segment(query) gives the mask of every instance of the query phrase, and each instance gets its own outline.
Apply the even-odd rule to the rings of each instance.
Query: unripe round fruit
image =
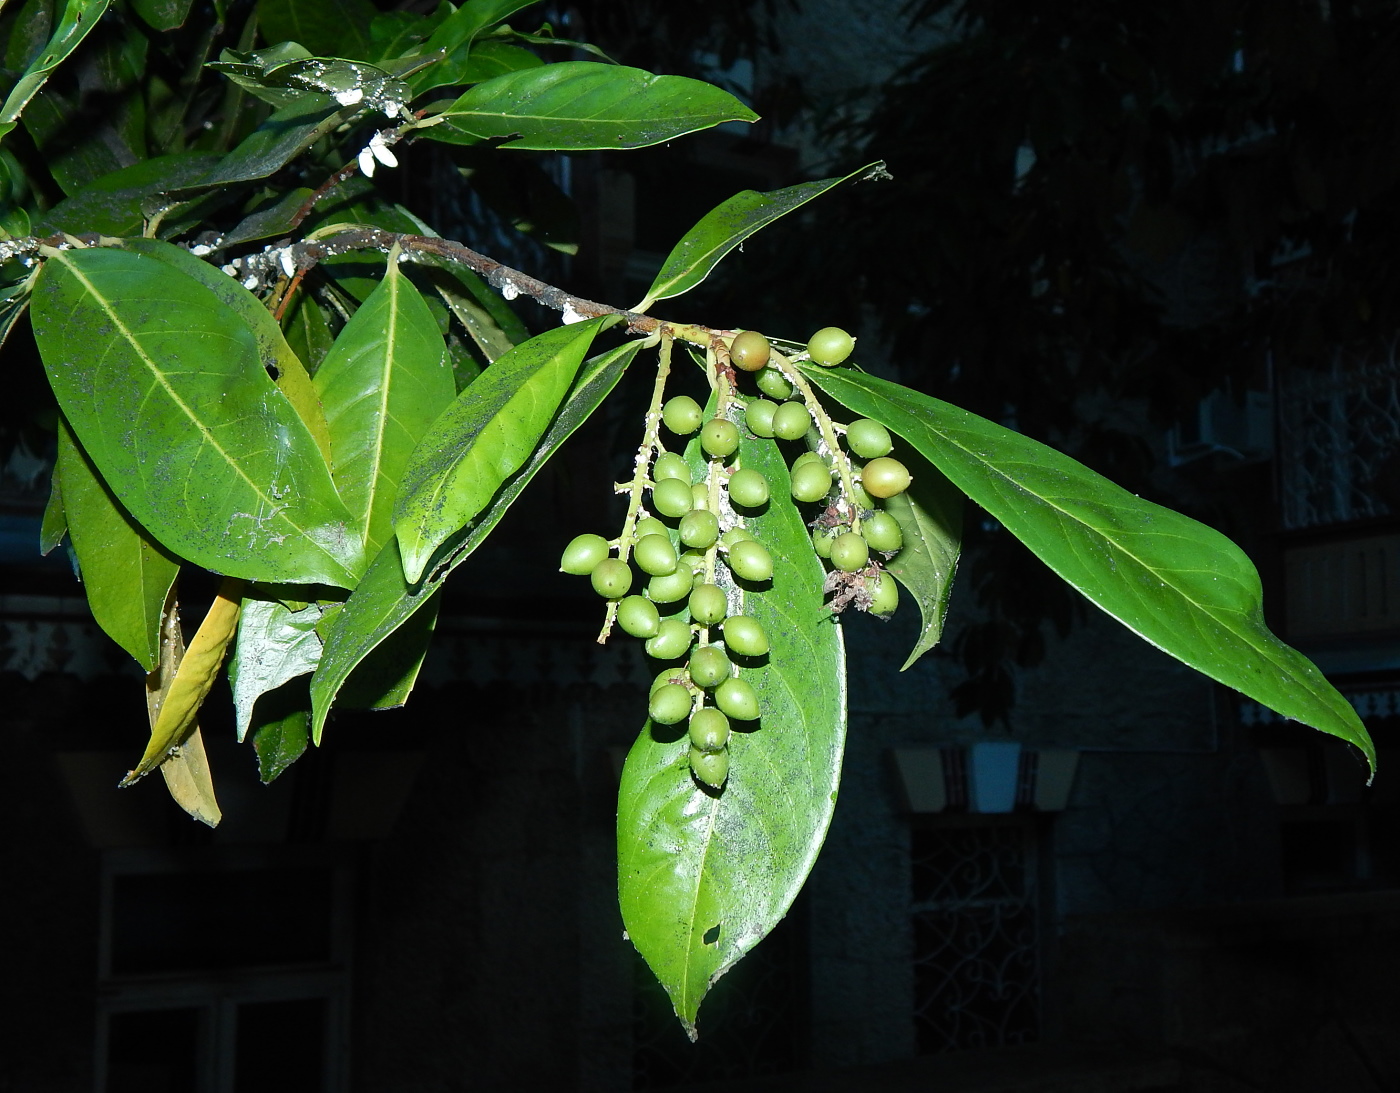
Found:
[[[827,465],[825,460],[817,451],[807,450],[798,455],[791,465],[791,469],[794,470],[798,467],[810,463],[819,463],[825,466]]]
[[[700,440],[702,449],[709,455],[716,458],[724,458],[733,454],[739,446],[740,438],[738,427],[732,422],[723,418],[713,418],[706,423],[701,431]]]
[[[718,685],[731,674],[731,664],[724,651],[715,645],[699,647],[692,652],[688,666],[691,679],[695,685],[708,690]]]
[[[714,693],[716,706],[728,717],[741,720],[755,720],[759,715],[760,711],[758,698],[752,686],[742,679],[731,677],[721,683]]]
[[[691,487],[692,493],[692,506],[694,509],[709,510],[709,486],[705,483],[697,483]]]
[[[731,476],[728,483],[728,489],[731,502],[744,507],[753,508],[761,506],[769,500],[769,486],[767,480],[757,471],[750,469],[740,469]]]
[[[668,429],[679,435],[688,435],[695,432],[702,424],[703,414],[699,404],[689,396],[682,395],[673,397],[664,404],[662,411],[662,419]]]
[[[693,509],[681,519],[678,530],[680,540],[685,546],[698,549],[707,549],[717,541],[719,534],[719,520],[713,513],[699,509]]]
[[[667,479],[679,479],[689,485],[692,479],[689,465],[682,456],[674,452],[667,452],[660,455],[655,459],[652,470],[652,479],[657,482]]]
[[[886,553],[898,551],[903,545],[902,530],[897,520],[887,511],[878,510],[861,522],[862,534],[871,549]]]
[[[654,603],[639,595],[633,594],[622,599],[618,605],[617,620],[621,628],[631,636],[643,639],[654,637],[659,632],[660,620],[659,615]]]
[[[717,708],[705,707],[692,714],[688,727],[688,733],[692,746],[703,752],[712,753],[720,751],[726,746],[730,735],[730,728],[728,719],[724,713]]]
[[[688,679],[688,674],[684,668],[669,667],[659,672],[649,689],[649,694],[654,694],[662,687],[669,684],[675,684],[683,686]]]
[[[677,619],[666,619],[661,621],[657,634],[646,641],[644,648],[647,654],[655,659],[670,660],[683,656],[690,646],[691,640],[691,630],[687,624]]]
[[[871,459],[886,455],[891,451],[893,444],[891,435],[884,425],[874,420],[861,418],[849,424],[847,428],[846,436],[848,448],[858,456],[864,459]]]
[[[665,725],[674,724],[684,719],[690,713],[692,706],[692,698],[690,692],[682,686],[668,683],[652,693],[649,700],[648,712],[653,721]]]
[[[756,372],[765,367],[771,356],[771,345],[761,333],[753,330],[746,330],[736,336],[730,348],[730,358],[736,368],[749,372]]]
[[[804,502],[815,502],[824,498],[830,490],[832,482],[830,472],[821,461],[811,461],[794,468],[791,479],[790,493],[796,500]]]
[[[658,534],[664,537],[668,535],[668,530],[665,524],[653,517],[644,517],[635,524],[633,532],[634,541],[639,541],[646,536],[652,534]]]
[[[586,533],[575,537],[566,547],[561,558],[560,571],[574,575],[589,575],[599,563],[609,556],[608,542],[596,534]]]
[[[827,367],[832,367],[845,361],[853,351],[855,340],[849,333],[839,327],[825,327],[813,334],[809,340],[807,349],[810,357],[815,363]]]
[[[727,550],[739,542],[752,541],[755,537],[744,527],[735,526],[722,534],[719,541],[721,546]]]
[[[844,572],[854,572],[867,565],[869,557],[868,543],[860,534],[848,531],[834,539],[831,546],[830,560],[835,567]]]
[[[691,770],[697,780],[715,789],[720,789],[727,778],[729,767],[729,755],[727,750],[710,753],[704,752],[692,746],[689,752],[689,762]]]
[[[778,407],[775,403],[762,399],[757,399],[749,401],[745,408],[745,424],[757,437],[770,438],[774,435],[773,426],[774,415]]]
[[[606,558],[596,565],[590,575],[592,586],[597,593],[607,599],[619,599],[627,594],[632,584],[632,573],[627,564],[615,558]]]
[[[689,549],[682,552],[678,560],[678,568],[684,568],[693,573],[698,573],[704,569],[706,561],[706,551]]]
[[[703,583],[695,586],[689,595],[688,606],[692,621],[703,626],[712,626],[722,621],[728,612],[727,597],[722,589],[713,584]]]
[[[776,437],[786,440],[795,440],[805,436],[811,424],[811,415],[803,403],[794,401],[779,405],[773,416],[773,432]]]
[[[727,559],[729,567],[736,576],[744,580],[758,582],[771,580],[773,572],[773,559],[768,550],[755,540],[749,539],[732,544],[728,550]]]
[[[823,559],[829,559],[831,555],[831,549],[834,539],[843,533],[843,527],[818,527],[813,530],[812,535],[813,547],[816,554]]]
[[[694,576],[693,570],[687,566],[678,563],[677,567],[672,574],[652,577],[647,586],[646,595],[655,603],[673,603],[685,599],[693,586]]]
[[[638,540],[633,552],[633,558],[640,569],[650,576],[666,576],[675,572],[678,560],[675,549],[666,535],[649,534]]]
[[[733,653],[742,656],[760,656],[769,652],[769,641],[761,625],[753,617],[741,616],[730,616],[723,624],[723,631],[726,648]]]
[[[793,386],[779,370],[774,368],[766,368],[758,373],[756,377],[756,384],[763,393],[780,401],[789,398],[793,392]]]
[[[861,479],[864,489],[871,495],[877,498],[888,498],[904,492],[911,483],[911,476],[907,468],[897,460],[887,457],[879,457],[868,462],[862,470]]]
[[[878,616],[887,617],[893,613],[898,605],[899,595],[896,580],[887,571],[879,571],[874,576],[866,578],[866,589],[870,592],[871,598],[869,612]]]
[[[652,494],[652,506],[663,515],[670,517],[682,517],[693,507],[692,490],[690,485],[678,479],[664,479],[655,484]]]

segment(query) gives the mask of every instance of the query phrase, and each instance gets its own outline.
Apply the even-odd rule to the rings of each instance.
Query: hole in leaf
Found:
[[[280,372],[275,364],[269,362],[265,364],[265,369],[270,378],[275,382],[280,378]]]
[[[715,944],[719,940],[721,927],[720,924],[716,924],[705,933],[703,937],[704,944],[709,945]]]

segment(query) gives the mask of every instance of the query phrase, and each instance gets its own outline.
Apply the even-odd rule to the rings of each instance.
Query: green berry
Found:
[[[599,563],[609,556],[609,547],[607,541],[595,534],[587,533],[575,537],[566,547],[561,558],[560,571],[574,575],[589,575]]]
[[[836,327],[825,327],[813,334],[809,340],[807,349],[810,357],[814,362],[825,367],[832,367],[845,361],[854,349],[855,339],[843,329]]]
[[[701,430],[700,441],[702,449],[709,455],[716,458],[725,458],[731,455],[738,449],[740,438],[738,427],[732,422],[723,418],[711,418]]]
[[[727,749],[712,753],[704,752],[692,746],[689,751],[689,763],[692,773],[698,781],[715,789],[720,789],[727,778],[729,767],[729,754]]]
[[[874,458],[863,467],[861,475],[861,481],[864,488],[869,494],[877,498],[888,498],[904,492],[911,483],[911,476],[907,468],[897,460],[887,457]]]
[[[749,683],[736,677],[731,677],[721,683],[714,693],[716,706],[729,717],[740,720],[754,720],[759,716],[760,710],[757,694]]]
[[[748,616],[736,615],[726,619],[723,625],[724,638],[727,649],[735,654],[743,656],[761,656],[769,652],[769,641],[761,625],[754,619]]]
[[[691,590],[694,579],[693,570],[687,566],[679,563],[674,572],[668,575],[653,576],[647,585],[646,596],[655,603],[665,604],[677,602],[686,598]]]
[[[693,573],[697,573],[704,569],[706,562],[706,550],[689,549],[682,552],[678,560],[678,567],[685,568]]]
[[[749,539],[731,544],[727,554],[728,566],[738,578],[749,581],[758,582],[770,580],[773,574],[773,559],[768,550],[755,540]]]
[[[680,620],[672,618],[661,621],[657,634],[646,641],[644,648],[647,654],[655,659],[670,660],[683,656],[690,647],[691,639],[691,631],[689,625]]]
[[[861,418],[847,425],[846,437],[847,445],[852,452],[863,459],[871,459],[889,454],[892,448],[892,438],[885,426],[874,420]]]
[[[745,421],[748,428],[757,436],[770,439],[774,434],[773,427],[773,421],[775,413],[778,408],[777,404],[763,399],[754,399],[747,403],[745,410]]]
[[[683,457],[677,453],[667,452],[660,455],[655,459],[652,470],[652,477],[655,482],[667,479],[678,479],[689,485],[692,479],[689,465]]]
[[[872,576],[866,578],[866,588],[871,597],[869,612],[881,617],[888,617],[894,612],[898,604],[899,594],[895,579],[887,571],[878,571]]]
[[[630,589],[632,581],[632,573],[627,564],[615,558],[606,558],[595,566],[590,576],[593,588],[601,596],[607,599],[619,599],[627,594]]]
[[[690,485],[678,479],[665,479],[655,483],[652,494],[652,506],[663,515],[670,517],[682,517],[693,507],[692,490]]]
[[[783,440],[795,440],[805,436],[811,424],[811,415],[803,403],[794,401],[781,404],[775,411],[772,424],[774,435]]]
[[[694,433],[702,424],[703,414],[699,404],[689,396],[682,395],[673,397],[664,404],[662,411],[662,419],[668,429],[679,435],[688,435]]]
[[[640,595],[632,594],[623,599],[618,603],[617,619],[619,626],[631,636],[643,639],[654,637],[658,632],[660,624],[659,615],[655,604]]]
[[[790,492],[796,500],[804,502],[814,502],[822,500],[830,490],[832,482],[831,473],[821,461],[811,461],[794,468],[791,479]]]
[[[639,568],[650,576],[666,576],[675,572],[678,560],[675,549],[666,535],[649,534],[638,540],[633,552],[633,558]]]
[[[735,367],[743,371],[756,372],[765,367],[771,356],[771,346],[766,337],[757,331],[750,330],[742,332],[736,336],[730,348],[730,358]]]
[[[633,531],[634,542],[639,541],[646,536],[651,534],[668,535],[668,529],[662,522],[653,517],[644,517],[635,524]]]
[[[869,555],[868,543],[859,533],[848,531],[835,538],[831,545],[830,559],[834,567],[844,572],[854,572],[867,566]]]
[[[761,506],[769,500],[769,486],[767,480],[757,471],[750,469],[740,469],[731,476],[728,483],[729,496],[733,503],[747,508],[753,508]]]
[[[757,385],[762,392],[770,397],[781,401],[791,397],[794,389],[792,385],[779,370],[771,367],[762,370],[755,377]]]
[[[699,647],[692,652],[688,666],[691,679],[697,686],[708,690],[715,687],[730,676],[732,666],[724,651],[715,645]]]
[[[690,713],[692,706],[692,698],[690,693],[685,687],[671,683],[667,683],[653,692],[649,699],[648,712],[654,722],[667,725],[674,724],[684,719]]]
[[[719,520],[713,513],[699,509],[693,509],[682,517],[678,530],[680,540],[685,546],[698,549],[707,549],[717,541],[719,534]]]
[[[689,595],[688,606],[692,621],[703,626],[711,626],[723,621],[728,609],[727,597],[722,589],[713,584],[703,583],[695,586]]]
[[[823,559],[830,559],[831,551],[833,540],[842,533],[843,527],[816,527],[812,533],[813,548],[816,554]]]
[[[649,694],[654,694],[662,687],[669,684],[676,684],[683,687],[688,680],[688,674],[684,668],[669,667],[660,671],[649,688]]]
[[[890,553],[900,550],[903,544],[902,530],[897,520],[888,511],[878,510],[861,522],[862,534],[871,549],[885,553]]]
[[[794,470],[798,467],[814,462],[826,466],[827,464],[824,458],[816,451],[808,450],[800,454],[791,464],[791,468]]]
[[[735,526],[722,534],[719,541],[722,548],[728,550],[735,544],[745,541],[752,541],[755,537],[744,527]]]
[[[711,753],[721,751],[726,745],[730,736],[730,727],[728,719],[721,710],[710,707],[706,707],[694,712],[688,726],[689,739],[693,747],[703,752]]]

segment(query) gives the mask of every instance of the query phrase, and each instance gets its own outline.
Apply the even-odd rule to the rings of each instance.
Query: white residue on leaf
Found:
[[[362,88],[356,87],[334,93],[334,99],[342,106],[350,106],[358,103],[364,99],[364,92]]]

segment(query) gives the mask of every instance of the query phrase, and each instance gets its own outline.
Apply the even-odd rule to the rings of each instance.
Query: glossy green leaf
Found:
[[[390,262],[382,282],[344,327],[316,375],[315,382],[330,432],[334,481],[366,545],[367,556],[373,556],[393,533],[393,503],[410,456],[433,422],[453,400],[456,393],[452,373],[445,360],[443,337],[418,291],[399,270],[396,262]]]
[[[221,248],[226,251],[252,241],[279,238],[290,235],[295,229],[297,215],[314,192],[309,187],[295,187],[284,192],[277,200],[252,212],[231,229],[222,239]]]
[[[359,108],[353,105],[344,107],[327,103],[325,96],[313,93],[302,96],[274,113],[221,160],[220,164],[197,183],[198,187],[205,188],[263,179],[281,169],[349,118]]]
[[[194,0],[131,0],[131,7],[138,16],[155,30],[165,32],[181,27],[184,23]]]
[[[416,52],[425,57],[436,55],[442,59],[410,77],[408,81],[416,94],[438,87],[465,82],[464,76],[470,63],[474,40],[481,31],[521,9],[529,6],[535,0],[469,0],[435,27],[427,40]]]
[[[284,335],[290,347],[313,376],[335,341],[322,307],[311,293],[303,289],[297,292],[295,300],[284,316]]]
[[[615,60],[595,44],[574,39],[557,37],[546,33],[535,34],[524,32],[508,27],[502,27],[492,32],[490,38],[480,42],[479,46],[494,44],[496,40],[520,41],[531,45],[580,51],[588,53],[609,64],[618,64]]]
[[[435,631],[441,600],[440,589],[401,626],[383,640],[356,665],[339,690],[336,700],[338,706],[351,709],[386,709],[404,706],[415,684]]]
[[[787,468],[774,442],[746,438],[741,447],[742,464],[764,473],[773,488],[769,509],[745,524],[774,557],[773,588],[743,593],[743,610],[764,625],[772,647],[765,664],[740,672],[757,690],[763,714],[753,731],[734,721],[728,780],[719,794],[699,786],[688,769],[685,727],[647,724],[626,759],[619,791],[618,820],[619,895],[626,932],[667,991],[686,1030],[694,1039],[698,1008],[713,982],[766,936],[787,911],[815,861],[835,807],[845,735],[845,671],[841,629],[823,603],[823,570],[810,546],[808,529],[789,497]]]
[[[545,62],[538,56],[528,50],[499,41],[482,41],[473,45],[464,65],[451,82],[461,84],[477,84],[508,73],[541,67]]]
[[[73,52],[98,22],[108,6],[110,0],[66,0],[63,13],[46,46],[29,64],[10,91],[0,110],[0,138],[9,133],[29,102],[38,93],[54,70]]]
[[[703,82],[676,76],[659,76],[634,68],[578,61],[557,63],[502,75],[472,88],[438,116],[443,120],[423,130],[423,136],[451,143],[469,143],[489,139],[503,139],[502,148],[573,151],[645,147],[729,121],[757,121],[757,116],[729,93]]]
[[[900,670],[905,670],[940,641],[961,547],[962,513],[966,498],[940,471],[922,459],[903,451],[895,453],[911,470],[915,478],[909,489],[883,502],[883,507],[900,525],[904,542],[900,551],[885,566],[908,591],[918,605],[921,617],[920,637]]]
[[[455,316],[462,324],[489,362],[494,361],[514,346],[529,339],[528,329],[504,299],[481,278],[472,271],[459,267],[454,268],[444,264],[425,266],[433,283]]]
[[[257,16],[264,39],[270,42],[294,41],[306,47],[314,54],[325,56],[370,59],[373,49],[370,36],[370,26],[378,11],[370,0],[257,0]]]
[[[433,554],[446,540],[483,510],[504,481],[526,463],[565,397],[596,334],[617,320],[609,316],[556,328],[519,345],[488,367],[434,422],[407,463],[393,517],[408,582],[417,583]]]
[[[206,66],[222,73],[256,96],[279,107],[287,106],[306,93],[332,97],[342,105],[364,102],[385,102],[406,103],[412,94],[408,85],[377,66],[364,62],[331,57],[278,58],[269,62],[260,51],[248,54],[226,49],[219,60]]]
[[[155,194],[187,187],[207,175],[220,158],[210,153],[177,153],[144,160],[106,175],[83,187],[39,217],[35,225],[39,234],[95,232],[116,236],[140,235],[146,222],[145,203]]]
[[[78,561],[89,605],[100,628],[150,673],[158,664],[160,626],[166,597],[178,573],[179,562],[154,541],[112,495],[76,441],[65,420],[60,418],[54,492],[61,490],[63,518]]]
[[[291,680],[314,671],[320,657],[322,644],[316,629],[322,615],[322,607],[313,603],[295,612],[276,599],[264,599],[250,595],[244,597],[234,652],[229,661],[228,671],[235,711],[235,722],[238,740],[243,742],[250,729],[255,704],[262,695],[278,689]]]
[[[65,250],[47,258],[33,297],[35,334],[54,393],[91,459],[120,501],[164,546],[190,561],[225,574],[276,583],[322,583],[352,588],[363,556],[315,439],[265,371],[263,349],[244,317],[208,287],[148,254],[97,248]]]
[[[59,546],[67,535],[67,524],[62,498],[62,491],[59,471],[56,464],[51,473],[50,491],[41,520],[39,550],[41,556],[46,556]]]
[[[1337,736],[1361,748],[1374,768],[1374,747],[1356,712],[1308,659],[1273,635],[1263,620],[1261,582],[1253,565],[1237,546],[1209,527],[1131,494],[1055,450],[956,407],[872,376],[844,369],[828,370],[813,366],[803,370],[826,393],[855,412],[880,421],[937,466],[957,486],[1087,598],[1149,642],[1192,667],[1283,715]]]
[[[806,183],[767,193],[745,190],[733,196],[704,216],[671,251],[643,301],[634,310],[644,312],[659,300],[677,296],[699,285],[729,252],[772,222],[847,181],[858,178],[862,180],[884,176],[884,163],[876,162],[844,176]]]
[[[510,479],[474,521],[448,541],[440,562],[419,586],[407,584],[396,540],[390,540],[372,562],[362,580],[326,631],[322,661],[312,681],[314,739],[319,741],[328,712],[350,673],[374,650],[428,604],[450,572],[468,558],[497,525],[516,498],[574,431],[594,412],[619,381],[626,368],[643,344],[632,340],[593,359],[584,366],[572,391],[525,465]]]
[[[280,688],[261,697],[254,708],[250,732],[258,763],[260,781],[269,784],[283,773],[305,752],[309,744],[310,702],[306,677],[298,677]]]

